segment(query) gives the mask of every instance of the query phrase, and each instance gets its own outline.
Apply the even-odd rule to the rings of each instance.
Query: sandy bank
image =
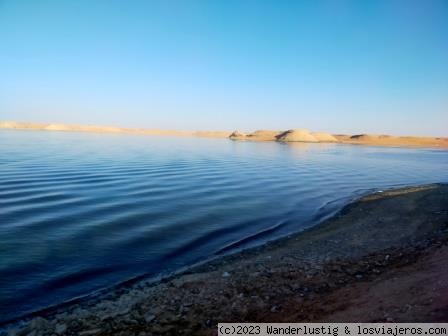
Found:
[[[285,131],[273,130],[258,130],[254,132],[246,134],[238,131],[231,132],[225,131],[188,131],[166,130],[139,128],[126,128],[110,126],[76,125],[69,125],[57,123],[35,123],[8,121],[0,121],[0,129],[34,130],[49,131],[84,132],[107,133],[140,135],[157,136],[191,136],[211,138],[229,138],[233,140],[268,141],[326,143],[337,143],[378,146],[417,147],[437,148],[448,149],[448,138],[444,137],[399,137],[388,135],[371,135],[367,134],[353,135],[333,135],[323,132],[313,132],[303,129],[293,129]]]
[[[448,270],[445,266],[448,255],[448,185],[430,185],[376,193],[362,198],[348,205],[334,217],[305,232],[199,266],[155,284],[142,282],[22,322],[22,326],[11,326],[10,335],[24,335],[31,332],[41,335],[63,334],[68,335],[214,335],[218,321],[249,322],[308,322],[323,321],[382,322],[386,321],[407,322],[448,322]]]
[[[109,126],[79,125],[71,125],[55,123],[33,123],[23,122],[5,121],[0,123],[0,129],[36,130],[45,131],[55,131],[78,132],[112,133],[121,134],[146,135],[159,136],[187,136],[210,137],[228,138],[231,132],[221,131],[188,131],[166,130],[139,128],[128,128]]]
[[[364,145],[385,146],[408,147],[423,147],[444,148],[448,148],[448,138],[440,137],[418,137],[406,136],[400,137],[388,135],[381,135],[362,134],[358,135],[336,135],[334,136],[338,141],[342,143]]]
[[[235,140],[241,140],[262,141],[276,141],[278,136],[282,133],[282,131],[268,130],[257,130],[257,131],[247,134],[238,131],[234,131],[229,137],[230,139]]]

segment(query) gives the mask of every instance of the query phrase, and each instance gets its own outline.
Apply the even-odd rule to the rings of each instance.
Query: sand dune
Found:
[[[310,134],[320,142],[338,142],[338,139],[337,139],[332,135],[328,133],[322,132],[313,132]]]
[[[308,130],[302,129],[293,129],[285,132],[276,137],[278,141],[287,142],[319,142]]]
[[[285,131],[263,130],[258,130],[252,133],[246,134],[235,130],[230,136],[231,139],[236,140],[269,141],[294,142],[309,142],[313,143],[318,142],[338,142],[338,140],[330,134],[322,132],[311,132],[305,129],[293,129]]]
[[[234,139],[239,138],[243,138],[247,136],[245,133],[240,132],[237,130],[233,132],[232,132],[230,136],[229,137],[229,138]]]
[[[238,131],[233,132],[230,137],[231,139],[236,140],[243,140],[264,141],[276,141],[279,134],[283,132],[279,131],[269,130],[258,130],[254,132],[247,134],[241,133]]]
[[[356,135],[334,135],[340,142],[350,144],[368,145],[379,146],[395,146],[418,147],[427,147],[448,148],[448,138],[436,137],[416,137],[408,136],[400,137],[387,135],[360,134]]]

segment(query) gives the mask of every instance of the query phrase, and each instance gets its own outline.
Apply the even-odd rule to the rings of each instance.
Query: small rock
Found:
[[[17,328],[12,328],[14,329],[9,329],[8,332],[7,336],[18,336],[24,333],[19,329]],[[0,335],[4,335],[2,334],[0,334]]]
[[[55,332],[60,335],[61,334],[65,333],[65,332],[67,329],[67,325],[64,323],[59,323],[57,324],[56,324],[55,328]]]
[[[356,274],[356,276],[355,277],[360,280],[361,278],[362,280],[363,276],[362,274]]]
[[[50,323],[45,319],[41,317],[36,317],[30,322],[29,327],[30,330],[40,332],[44,332],[48,331],[51,327]]]
[[[149,323],[153,321],[155,319],[155,315],[151,314],[147,314],[149,315],[145,315],[144,318],[147,323]]]
[[[227,272],[223,272],[222,277],[226,278],[230,276],[231,275]]]

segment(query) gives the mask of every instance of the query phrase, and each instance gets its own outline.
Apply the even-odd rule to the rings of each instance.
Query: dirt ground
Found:
[[[143,280],[77,303],[37,314],[33,317],[5,326],[8,335],[215,335],[217,322],[448,322],[448,185],[437,184],[426,186],[398,189],[366,196],[345,207],[339,214],[316,227],[290,237],[269,243],[263,246],[212,261],[154,284]]]

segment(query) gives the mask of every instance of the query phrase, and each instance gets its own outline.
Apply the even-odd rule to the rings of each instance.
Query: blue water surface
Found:
[[[368,147],[352,145],[257,142],[237,142],[225,139],[182,137],[153,137],[83,133],[19,131],[0,130],[0,322],[110,286],[142,274],[154,276],[174,271],[222,253],[229,253],[265,242],[311,226],[338,210],[353,198],[372,190],[434,182],[448,182],[448,151],[439,150]]]

